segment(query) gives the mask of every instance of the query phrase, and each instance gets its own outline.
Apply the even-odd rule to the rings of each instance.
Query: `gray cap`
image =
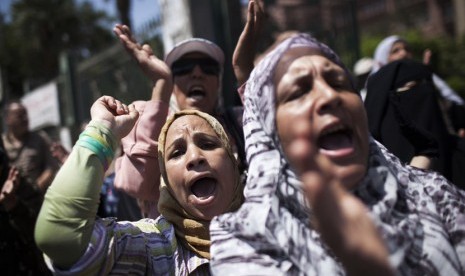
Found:
[[[165,60],[166,64],[171,67],[173,63],[187,53],[198,52],[202,53],[210,57],[219,63],[220,66],[223,67],[224,61],[224,54],[220,47],[214,43],[208,40],[200,38],[192,38],[182,41],[175,45],[173,49],[166,55]]]

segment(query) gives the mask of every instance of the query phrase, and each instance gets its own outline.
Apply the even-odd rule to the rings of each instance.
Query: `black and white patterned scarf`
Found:
[[[291,47],[309,47],[320,50],[323,55],[338,64],[342,65],[332,50],[308,35],[301,34],[284,41],[257,66],[247,83],[245,95],[244,130],[249,171],[245,192],[245,202],[238,211],[222,215],[214,219],[210,226],[211,244],[211,268],[214,275],[345,275],[344,269],[309,223],[310,211],[298,179],[290,168],[279,142],[275,122],[275,93],[273,81],[274,69],[282,55]],[[366,204],[374,221],[382,235],[390,252],[390,261],[400,275],[465,275],[465,194],[451,185],[442,176],[403,165],[381,145],[371,138],[367,174],[353,193]]]

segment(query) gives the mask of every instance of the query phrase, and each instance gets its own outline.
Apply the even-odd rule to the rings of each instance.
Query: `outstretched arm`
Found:
[[[35,232],[35,237],[37,245],[53,262],[55,266],[62,268],[69,268],[82,256],[88,246],[93,229],[99,200],[99,195],[103,181],[104,170],[106,166],[111,161],[112,155],[118,144],[119,139],[127,134],[137,120],[138,114],[133,106],[127,106],[109,96],[103,96],[94,103],[91,109],[92,120],[81,135],[72,152],[58,173],[52,184],[47,191],[37,222]]]
[[[375,225],[369,216],[368,211],[363,203],[345,189],[343,184],[332,175],[331,167],[327,160],[315,154],[316,150],[307,138],[308,128],[303,124],[302,130],[292,144],[288,157],[290,162],[301,177],[305,193],[311,205],[314,217],[311,218],[311,222],[319,232],[325,242],[333,251],[342,263],[349,275],[395,275],[390,264],[388,251]],[[305,124],[307,122],[297,122]]]
[[[171,70],[166,63],[155,56],[149,45],[142,45],[138,44],[128,27],[124,25],[116,25],[114,31],[123,46],[131,57],[132,56],[146,76],[150,78],[154,84],[152,91],[151,101],[145,102],[135,102],[136,108],[141,114],[141,115],[135,126],[127,136],[122,139],[122,143],[124,154],[116,160],[115,166],[116,170],[115,186],[119,189],[138,199],[152,201],[155,207],[158,199],[159,192],[158,188],[159,184],[160,174],[158,169],[157,150],[157,141],[161,128],[164,124],[167,116],[170,97],[173,87]]]
[[[256,45],[262,30],[265,17],[263,0],[250,0],[248,6],[247,22],[238,40],[233,56],[232,63],[234,72],[239,86],[245,83],[249,77],[254,67],[254,61],[256,50]]]
[[[9,171],[8,176],[6,180],[3,184],[2,188],[0,192],[0,203],[6,211],[9,211],[16,207],[17,203],[16,191],[19,185],[20,178],[19,177],[19,172],[15,167],[11,167]]]

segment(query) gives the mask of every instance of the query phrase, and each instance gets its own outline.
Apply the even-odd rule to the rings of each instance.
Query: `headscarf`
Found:
[[[384,65],[388,64],[388,60],[392,46],[397,42],[399,41],[403,41],[403,39],[396,35],[392,35],[383,39],[378,45],[375,50],[373,59],[375,61],[373,66],[372,73],[372,74],[379,70]]]
[[[242,202],[243,198],[237,162],[232,150],[228,137],[220,123],[213,117],[205,113],[194,110],[185,110],[176,113],[167,120],[161,131],[158,141],[158,156],[161,175],[163,180],[160,184],[160,196],[158,204],[158,209],[161,215],[174,225],[176,235],[184,246],[205,258],[210,259],[210,240],[209,229],[210,221],[198,219],[187,212],[179,203],[172,192],[168,179],[164,161],[166,136],[171,124],[177,119],[186,115],[193,115],[201,117],[209,124],[220,139],[223,147],[226,150],[235,170],[236,185],[232,202],[227,210],[228,212],[236,210]]]
[[[308,35],[301,34],[286,40],[258,64],[248,80],[245,95],[244,129],[246,140],[246,151],[249,164],[249,172],[245,189],[245,201],[237,212],[219,216],[212,221],[210,229],[212,240],[211,252],[213,257],[210,263],[213,274],[224,275],[258,274],[265,275],[345,275],[345,270],[309,223],[310,209],[298,178],[290,167],[278,138],[275,120],[276,107],[275,102],[274,69],[282,56],[289,48],[304,47],[316,49],[325,57],[339,64],[339,60],[332,50]],[[436,174],[423,172],[409,167],[403,167],[397,158],[390,154],[371,138],[367,173],[354,193],[368,208],[385,241],[390,253],[391,261],[401,274],[443,273],[447,275],[458,275],[465,266],[465,259],[453,249],[464,250],[465,246],[464,235],[454,242],[454,248],[445,229],[450,230],[450,225],[440,221],[444,205],[449,205],[448,197],[461,208],[449,208],[450,215],[461,222],[457,234],[464,229],[465,195],[452,188],[444,178]],[[453,221],[454,227],[460,222]]]
[[[396,106],[401,109],[404,116],[418,127],[431,133],[439,144],[439,158],[436,169],[447,177],[450,177],[451,158],[450,145],[452,141],[447,128],[442,111],[438,102],[440,96],[432,81],[432,73],[427,66],[409,59],[405,59],[390,63],[371,76],[367,85],[367,96],[365,102],[370,132],[376,140],[383,144],[387,149],[407,164],[415,155],[414,146],[403,133],[399,125],[396,113]],[[403,92],[396,91],[410,81],[417,81],[416,85]]]

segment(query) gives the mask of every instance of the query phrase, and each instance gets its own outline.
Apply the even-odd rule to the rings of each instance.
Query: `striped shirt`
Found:
[[[100,219],[96,221],[90,242],[84,255],[69,269],[63,270],[53,266],[48,258],[48,265],[56,275],[210,275],[209,260],[199,256],[179,243],[176,238],[173,225],[160,215],[157,219],[145,219],[135,222],[117,222],[114,218]]]

